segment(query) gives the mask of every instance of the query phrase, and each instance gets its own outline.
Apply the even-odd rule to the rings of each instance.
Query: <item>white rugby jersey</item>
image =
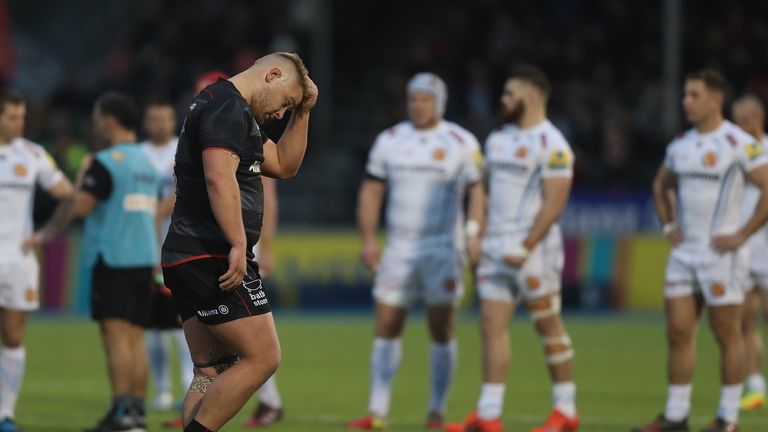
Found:
[[[33,232],[33,200],[35,183],[47,190],[59,183],[64,177],[63,173],[58,169],[53,159],[41,146],[22,138],[14,139],[9,145],[0,145],[0,207],[2,207],[2,221],[0,225],[0,260],[14,260],[22,258],[21,245]]]
[[[760,191],[757,187],[750,183],[747,183],[742,208],[742,224],[744,224],[750,219],[753,214],[760,196]],[[748,245],[751,249],[755,247],[760,248],[764,250],[768,249],[768,224],[754,233],[749,240]],[[760,141],[763,149],[768,148],[768,135],[764,135]]]
[[[461,226],[463,219],[462,203],[466,187],[481,180],[482,155],[476,138],[469,132],[452,122],[442,121],[435,127],[428,130],[417,129],[409,122],[404,122],[382,132],[377,138],[370,153],[366,169],[368,175],[387,182],[388,192],[386,220],[390,240],[413,241],[424,247],[454,244],[458,248],[462,243]]]
[[[174,192],[175,179],[174,175],[175,157],[178,141],[178,137],[173,137],[167,144],[160,146],[155,146],[149,141],[144,141],[139,144],[141,148],[148,157],[156,171],[161,175],[161,198],[165,198],[169,195]],[[163,241],[170,225],[170,217],[163,222],[163,230],[162,237],[158,240]]]
[[[561,132],[547,119],[536,127],[521,129],[513,124],[509,124],[494,132],[487,139],[485,148],[486,170],[488,177],[488,235],[503,235],[530,230],[542,206],[543,190],[543,179],[559,177],[571,178],[573,174],[574,154]]]
[[[729,121],[725,121],[714,131],[704,134],[692,129],[678,136],[667,148],[664,165],[677,176],[677,221],[682,231],[684,239],[680,249],[692,251],[708,249],[712,238],[717,235],[735,233],[741,226],[741,216],[747,173],[758,166],[768,163],[761,144],[753,137]]]

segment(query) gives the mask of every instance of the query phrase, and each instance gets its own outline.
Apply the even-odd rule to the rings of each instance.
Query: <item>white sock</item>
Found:
[[[570,418],[576,417],[577,413],[575,401],[576,387],[573,382],[563,382],[559,383],[554,383],[552,389],[553,406],[563,414]]]
[[[377,416],[386,417],[388,413],[390,401],[392,380],[399,366],[402,355],[402,347],[400,339],[391,339],[375,338],[371,358],[371,391],[369,405],[369,411]]]
[[[736,384],[734,385],[723,385],[721,388],[721,393],[720,402],[717,414],[719,418],[721,418],[729,423],[737,423],[740,405],[740,400],[742,392],[743,386],[742,384]]]
[[[484,383],[481,388],[481,393],[477,405],[477,411],[479,419],[488,420],[493,420],[501,416],[503,406],[503,402],[505,390],[505,384]]]
[[[746,382],[746,386],[749,392],[756,392],[762,394],[766,394],[766,382],[764,376],[760,373],[753,373],[748,376]]]
[[[272,375],[261,387],[259,390],[258,397],[259,401],[273,408],[278,409],[282,408],[282,402],[281,397],[278,390],[276,382],[275,375]]]
[[[447,396],[452,382],[458,355],[457,346],[455,339],[443,344],[432,342],[430,350],[431,382],[431,394],[428,412],[445,413]]]
[[[691,405],[690,400],[692,389],[692,385],[668,385],[668,396],[664,414],[665,419],[674,422],[678,422],[683,420],[688,417]]]
[[[171,347],[169,338],[165,335],[163,331],[155,330],[148,330],[146,333],[147,350],[150,363],[150,367],[155,384],[155,392],[158,396],[171,391],[170,358],[170,353]]]
[[[173,336],[176,342],[177,354],[181,364],[180,368],[182,383],[182,388],[186,390],[190,386],[194,376],[194,366],[190,356],[188,345],[182,328],[173,331]]]
[[[9,348],[3,347],[0,351],[0,418],[14,418],[16,404],[23,378],[25,369],[25,348],[23,346],[16,348]]]

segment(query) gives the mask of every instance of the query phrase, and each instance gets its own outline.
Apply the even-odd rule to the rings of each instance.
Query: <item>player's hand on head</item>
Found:
[[[717,236],[712,239],[711,245],[714,250],[719,253],[725,253],[737,250],[746,242],[747,238],[745,235],[740,232],[736,232],[738,233],[727,235],[723,235]]]
[[[369,269],[373,271],[377,270],[380,258],[378,244],[375,242],[368,242],[364,243],[361,255],[361,259],[364,265]]]
[[[666,237],[673,247],[676,247],[680,245],[683,241],[684,240],[682,232],[679,228],[675,228],[666,235]]]
[[[220,288],[224,291],[232,290],[242,283],[246,269],[246,258],[245,249],[240,247],[232,247],[228,256],[228,262],[229,266],[226,272],[219,278]]]
[[[305,96],[301,107],[303,112],[309,112],[316,104],[319,93],[318,89],[315,83],[310,79],[312,78],[306,77],[307,82],[305,90]]]

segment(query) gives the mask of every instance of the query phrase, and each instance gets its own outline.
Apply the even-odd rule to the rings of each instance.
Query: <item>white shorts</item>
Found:
[[[521,268],[514,268],[504,264],[503,257],[521,245],[527,235],[527,232],[504,236],[491,236],[484,239],[482,256],[477,270],[478,282],[478,291],[480,299],[506,302],[529,301],[560,293],[561,289],[561,278],[564,262],[564,256],[562,236],[559,229],[553,227],[540,243],[532,250]]]
[[[0,261],[0,307],[12,310],[23,311],[30,311],[39,309],[39,265],[35,255],[31,253],[26,256],[13,260],[6,260]]]
[[[423,302],[427,305],[446,305],[457,304],[463,296],[464,287],[463,282],[466,261],[463,253],[452,248],[426,253],[414,253],[395,247],[388,246],[384,250],[374,283],[373,296],[378,302],[398,307],[409,307],[418,302]]]
[[[743,303],[748,284],[748,253],[745,247],[737,251],[720,255],[711,250],[704,250],[694,253],[677,249],[673,249],[669,257],[666,271],[665,284],[665,298],[676,298],[701,293],[709,306],[723,306]]]

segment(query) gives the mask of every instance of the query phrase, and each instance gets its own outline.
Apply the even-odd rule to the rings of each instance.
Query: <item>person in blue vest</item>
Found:
[[[91,307],[92,318],[98,322],[106,354],[113,399],[107,414],[91,431],[142,431],[146,429],[144,401],[148,377],[148,360],[141,327],[149,320],[153,271],[159,259],[156,218],[156,211],[161,185],[160,177],[145,154],[136,143],[136,130],[139,124],[139,112],[133,100],[127,95],[111,92],[103,95],[96,101],[92,117],[95,137],[104,141],[105,148],[86,160],[78,176],[77,191],[67,209],[54,215],[42,232],[41,238],[52,238],[51,233],[61,231],[73,217],[85,218],[82,258],[92,270]]]

